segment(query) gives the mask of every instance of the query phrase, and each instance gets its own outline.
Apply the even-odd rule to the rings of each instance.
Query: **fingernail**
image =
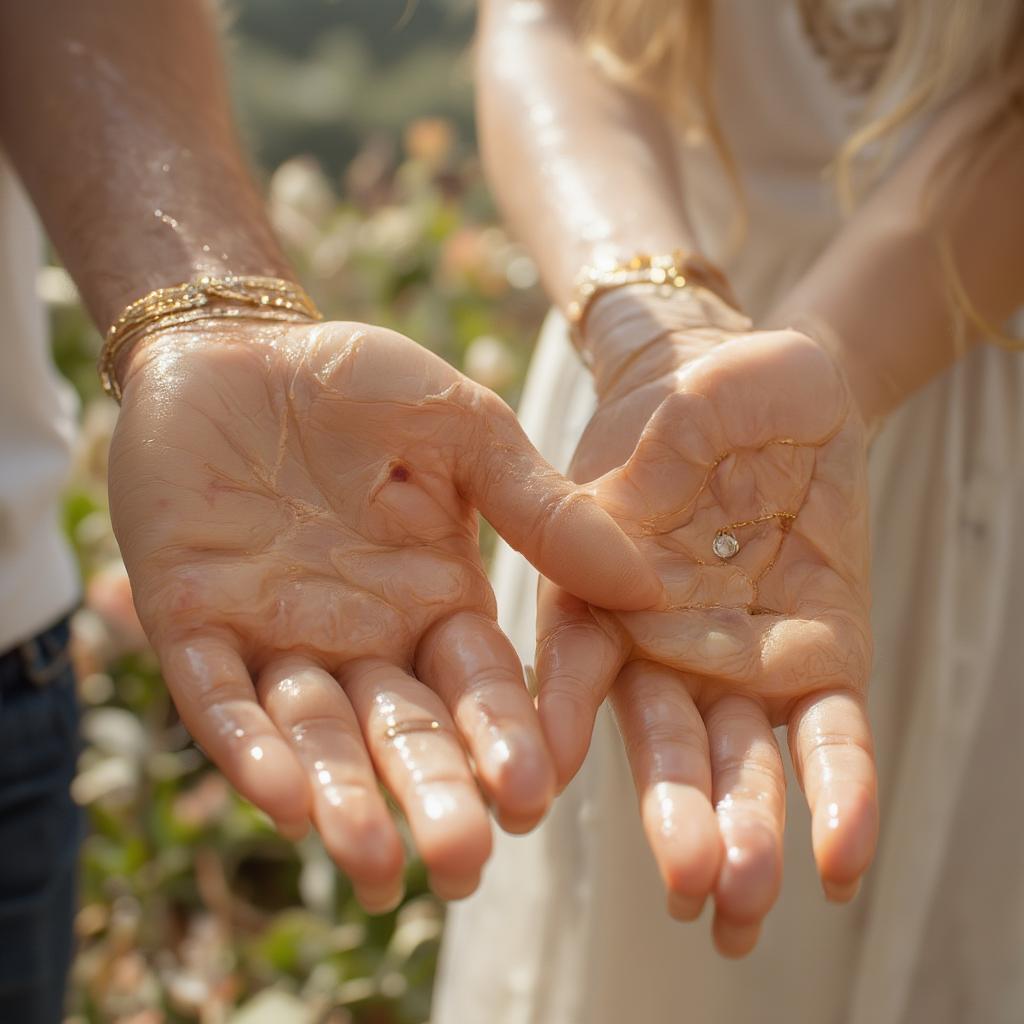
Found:
[[[853,900],[859,891],[860,885],[860,878],[850,883],[839,883],[823,881],[823,889],[826,897],[829,901],[837,903],[847,903]]]
[[[478,887],[480,880],[480,875],[445,878],[434,873],[428,875],[431,889],[438,898],[447,901],[456,901],[470,896]]]
[[[581,735],[586,743],[590,734],[588,730],[592,725],[581,712],[581,706],[579,702],[558,693],[543,695],[539,703],[539,713],[547,744],[556,769],[556,790],[560,793],[574,777],[586,753],[585,747],[581,750]]]
[[[756,945],[761,932],[761,922],[750,925],[743,925],[728,923],[716,918],[713,927],[713,931],[716,947],[721,955],[732,959],[744,957],[750,953]]]
[[[668,907],[670,915],[675,919],[680,921],[689,922],[696,920],[700,915],[706,902],[706,897],[689,897],[676,893],[669,893],[668,900]]]
[[[367,913],[377,915],[388,913],[396,909],[401,903],[405,895],[404,884],[400,883],[396,886],[387,886],[378,888],[365,885],[354,887],[356,899]]]
[[[543,813],[551,799],[554,788],[554,769],[546,748],[533,734],[517,730],[509,730],[491,745],[487,755],[486,774],[493,789],[493,796],[503,811],[514,817],[531,817]]]

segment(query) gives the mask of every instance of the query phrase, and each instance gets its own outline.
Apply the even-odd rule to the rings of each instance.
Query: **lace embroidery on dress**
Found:
[[[898,29],[898,6],[890,0],[857,0],[851,3],[840,0],[796,0],[805,31],[816,53],[827,65],[832,78],[842,87],[854,93],[867,93],[876,82],[892,49]]]

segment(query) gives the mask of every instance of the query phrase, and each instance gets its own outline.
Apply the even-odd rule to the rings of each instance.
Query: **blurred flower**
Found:
[[[359,233],[359,241],[363,248],[373,250],[386,257],[395,257],[408,253],[419,240],[421,233],[421,226],[414,210],[403,206],[388,206],[378,210],[362,224]]]
[[[278,989],[267,989],[257,995],[229,1018],[228,1024],[313,1024],[314,1018],[313,1012],[297,997]]]
[[[299,156],[288,160],[281,164],[270,178],[269,201],[272,207],[284,206],[302,214],[315,223],[320,223],[333,213],[336,203],[335,195],[318,162],[313,157]]]
[[[470,224],[452,233],[444,240],[441,257],[440,274],[452,283],[478,291],[488,298],[498,297],[509,289],[503,262],[500,257],[501,247],[506,243],[505,234]]]
[[[443,916],[436,902],[429,898],[422,898],[409,901],[399,909],[397,924],[388,949],[389,955],[404,963],[425,943],[439,940],[442,932]]]
[[[92,903],[84,906],[78,911],[74,923],[74,933],[80,938],[87,938],[97,934],[105,929],[109,918],[109,913],[107,907],[98,903]]]
[[[122,708],[112,707],[88,709],[83,715],[81,729],[83,737],[96,749],[105,753],[138,760],[145,756],[150,746],[150,740],[141,722],[135,714]]]
[[[105,491],[107,464],[110,442],[119,412],[117,405],[111,401],[101,400],[88,403],[85,407],[76,442],[74,471],[77,478]]]
[[[78,303],[79,297],[77,289],[69,274],[62,267],[52,266],[47,266],[39,269],[36,282],[36,289],[39,299],[49,306],[73,306]]]
[[[473,274],[479,264],[481,253],[480,230],[474,226],[466,226],[450,234],[443,243],[441,263],[441,272],[451,277],[468,277]]]
[[[99,703],[112,690],[102,683],[98,683],[98,697],[94,700],[90,698],[90,682],[94,676],[104,675],[113,655],[114,645],[107,625],[101,616],[87,608],[81,608],[72,616],[71,629],[71,655],[76,675],[80,683],[80,689],[89,703]]]
[[[76,666],[76,675],[78,679],[78,690],[81,700],[87,705],[98,705],[109,701],[114,695],[114,682],[111,676],[105,672],[94,671],[89,673],[81,673],[78,669],[79,661],[73,656],[73,662]]]
[[[175,1011],[190,1018],[198,1017],[202,1021],[224,1021],[228,1007],[233,1004],[238,994],[239,985],[237,976],[234,972],[235,962],[231,948],[231,934],[224,922],[212,913],[198,913],[189,922],[187,933],[179,945],[176,956],[169,951],[164,951],[161,977],[170,1002]]]
[[[105,984],[97,1001],[105,1009],[109,1019],[116,1019],[118,1024],[157,1024],[166,1018],[157,1008],[160,990],[156,977],[139,951],[131,951],[120,956],[110,963],[104,978]]]
[[[173,802],[174,816],[184,825],[195,828],[204,828],[221,819],[229,806],[230,798],[230,789],[225,779],[218,772],[207,772],[194,786],[178,795]]]
[[[305,906],[321,914],[329,915],[336,896],[338,875],[336,867],[326,852],[321,842],[313,839],[303,844],[300,851],[303,863],[298,882],[299,893]]]
[[[522,250],[517,246],[510,246],[509,256],[506,267],[506,277],[514,289],[525,290],[533,287],[538,283],[539,277],[537,267],[533,260]]]
[[[463,361],[463,370],[467,375],[481,384],[495,391],[501,391],[513,384],[518,379],[520,367],[517,360],[506,344],[496,337],[489,335],[482,335],[473,340],[466,350]]]
[[[349,164],[345,176],[345,184],[346,190],[352,200],[365,207],[372,207],[383,201],[389,190],[395,163],[395,154],[393,142],[387,135],[372,135]]]
[[[271,223],[288,247],[301,250],[306,249],[315,243],[326,222],[333,213],[336,203],[334,194],[318,163],[312,157],[296,157],[281,164],[271,177],[269,190],[268,207]]]
[[[330,230],[313,248],[310,255],[310,268],[319,279],[328,280],[342,272],[351,255],[353,244],[353,234],[349,224]]]
[[[205,978],[192,971],[169,971],[163,978],[165,989],[172,1006],[177,1012],[193,1016],[210,1001],[211,989]]]
[[[134,798],[139,781],[140,772],[137,764],[129,758],[118,755],[103,759],[81,770],[71,784],[71,795],[75,802],[82,806],[86,806],[102,801],[114,804],[126,804]]]
[[[123,1016],[119,1016],[113,1024],[165,1024],[166,1016],[163,1011],[155,1008],[149,1008]]]
[[[436,171],[446,164],[453,150],[455,139],[455,128],[449,120],[437,117],[426,117],[417,119],[409,123],[405,130],[404,143],[405,150],[411,158],[422,161]]]

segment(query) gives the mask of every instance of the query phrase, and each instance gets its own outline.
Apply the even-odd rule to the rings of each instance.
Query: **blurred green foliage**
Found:
[[[227,9],[231,32],[230,56],[241,123],[256,156],[264,166],[274,167],[298,151],[314,155],[329,174],[339,173],[370,136],[396,144],[408,119],[440,115],[453,123],[463,138],[472,139],[470,44],[475,6],[474,0],[287,0],[228,0]]]
[[[367,918],[314,834],[294,846],[278,836],[261,814],[239,799],[191,743],[174,711],[136,620],[109,523],[105,491],[106,453],[117,410],[100,394],[93,366],[100,342],[62,269],[49,266],[40,274],[40,294],[50,307],[56,358],[83,402],[81,440],[63,517],[86,579],[86,601],[75,620],[74,647],[84,707],[84,748],[73,795],[88,808],[90,827],[83,858],[78,956],[72,981],[70,1020],[91,1024],[221,1024],[423,1024],[426,1020],[443,913],[413,857],[407,871],[407,897],[395,913]],[[270,215],[301,276],[328,316],[385,324],[408,334],[515,402],[543,305],[531,260],[498,228],[469,136],[469,85],[463,61],[472,19],[467,4],[422,0],[403,22],[404,5],[386,0],[248,0],[234,3],[234,41],[229,48],[240,105],[266,178]]]

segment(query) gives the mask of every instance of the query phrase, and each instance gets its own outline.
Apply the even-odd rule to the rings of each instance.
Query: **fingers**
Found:
[[[718,346],[714,360],[694,360],[677,378],[678,391],[665,399],[651,418],[627,463],[603,477],[597,489],[602,501],[614,516],[632,519],[642,515],[648,522],[661,520],[673,529],[687,523],[705,482],[725,456],[742,449],[755,450],[780,441],[788,445],[821,445],[835,433],[850,402],[832,361],[815,343],[791,331],[774,331],[745,336]]]
[[[300,763],[258,702],[247,668],[232,643],[221,635],[206,635],[168,646],[159,651],[162,671],[181,718],[192,736],[240,793],[275,820],[286,835],[297,836],[306,828],[310,810],[310,791]]]
[[[642,522],[660,530],[674,529],[685,524],[692,517],[697,498],[725,449],[725,441],[709,401],[703,395],[680,392],[671,395],[663,401],[645,428],[631,456],[624,465],[607,473],[595,483],[595,493],[602,504],[617,518]]]
[[[637,789],[644,827],[667,891],[670,914],[682,920],[693,920],[700,912],[718,874],[722,856],[721,838],[711,803],[711,776],[707,733],[680,674],[651,662],[635,661],[626,665],[612,689],[612,699]]]
[[[268,666],[258,678],[259,697],[272,721],[289,743],[305,769],[312,794],[312,818],[330,855],[351,880],[358,900],[371,912],[390,910],[400,902],[403,890],[403,852],[401,840],[382,795],[354,712],[338,681],[320,667],[294,655]]]
[[[458,899],[474,891],[491,848],[490,816],[477,789],[451,719],[439,696],[395,666],[372,659],[347,664],[340,677],[353,708],[378,775],[400,804],[410,826],[416,846],[427,867],[434,891],[444,899]]]
[[[836,902],[846,902],[855,895],[861,878],[873,859],[878,832],[877,780],[870,729],[863,698],[850,692],[833,692],[809,696],[797,706],[789,720],[789,740],[792,758],[812,815],[812,840],[815,857],[826,895]]]
[[[422,638],[416,656],[416,676],[442,698],[475,763],[476,773],[503,827],[512,832],[524,832],[536,825],[546,812],[554,795],[555,779],[553,766],[533,703],[526,688],[521,664],[512,646],[493,620],[471,612],[459,612],[435,624]]]
[[[595,618],[586,603],[547,581],[541,580],[538,600],[538,644],[536,658],[538,689],[537,705],[541,726],[554,762],[558,791],[565,788],[582,765],[589,748],[597,712],[617,676],[626,655],[623,637]]]
[[[464,464],[459,466],[460,488],[510,545],[525,555],[542,574],[576,595],[599,606],[620,609],[636,609],[654,606],[662,597],[661,583],[640,552],[593,496],[560,475],[534,449],[509,408],[494,395],[478,413],[479,430],[470,440]]]
[[[777,898],[782,876],[782,845],[785,816],[785,777],[782,761],[769,721],[760,705],[746,697],[732,695],[720,698],[704,711],[710,744],[714,802],[726,853],[715,890],[716,912],[712,933],[721,954],[734,957],[746,955],[756,943],[762,920]]]

